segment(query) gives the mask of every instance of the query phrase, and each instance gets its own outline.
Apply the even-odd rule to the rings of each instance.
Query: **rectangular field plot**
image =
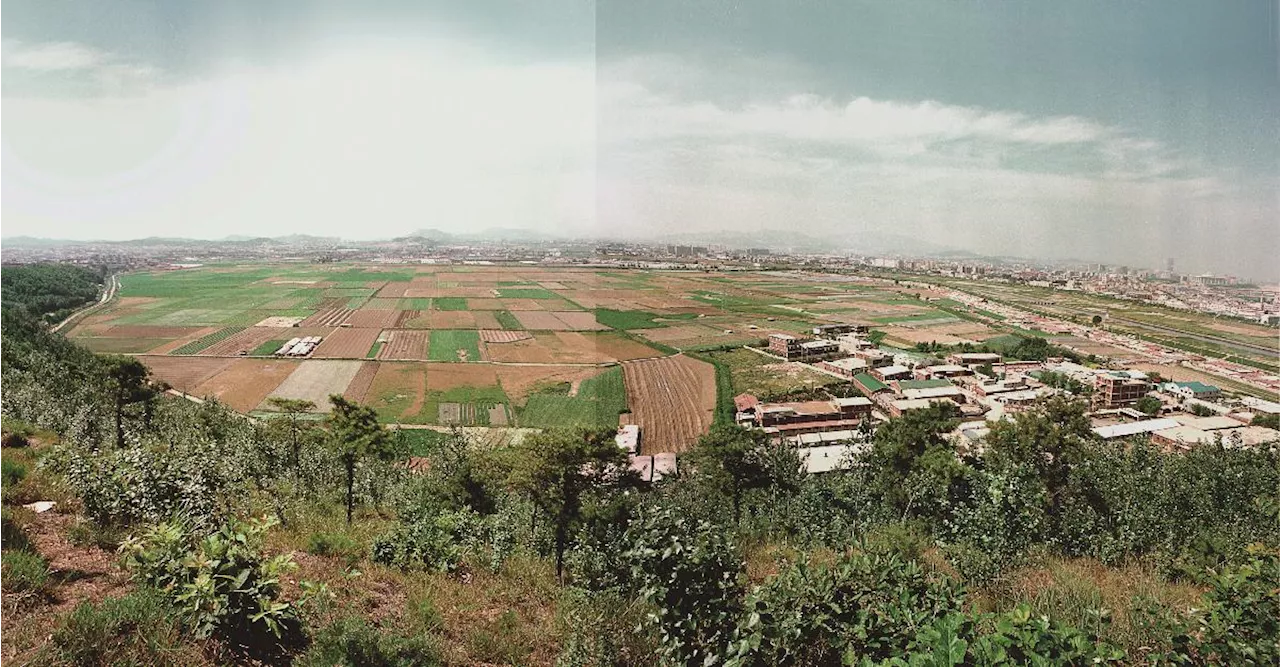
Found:
[[[80,337],[75,341],[94,352],[105,354],[131,354],[144,353],[160,347],[174,340],[167,338],[149,338],[133,337],[129,338],[109,337]]]
[[[641,453],[685,452],[710,427],[716,402],[715,370],[710,364],[682,356],[639,361],[623,364],[628,404],[632,410],[631,421],[641,427]]]
[[[377,359],[396,360],[427,360],[428,331],[394,330],[385,332],[385,340],[377,355]]]
[[[204,381],[235,363],[236,359],[222,358],[148,356],[142,360],[152,372],[154,377],[165,382],[175,389],[190,394]]]
[[[309,360],[302,362],[299,366],[286,380],[270,393],[268,397],[278,397],[311,401],[316,404],[318,411],[327,412],[330,408],[328,397],[332,394],[342,394],[358,372],[364,362],[340,360]],[[269,409],[269,405],[264,402],[258,409]]]
[[[215,399],[238,411],[247,412],[254,409],[296,369],[300,362],[284,360],[241,359],[231,361],[231,365],[202,383],[189,393],[198,397]]]
[[[575,382],[559,383],[529,396],[518,414],[519,426],[547,428],[580,426],[591,428],[608,428],[617,426],[619,414],[628,409],[622,368],[612,368],[588,379]]]
[[[623,360],[660,356],[661,351],[611,332],[538,332],[530,339],[508,343],[486,344],[487,360],[510,362],[563,363],[606,363]]]
[[[610,328],[596,321],[594,313],[583,311],[518,311],[512,314],[526,330],[574,331],[605,330]]]
[[[339,328],[324,338],[312,354],[312,358],[364,358],[380,335],[380,329]]]
[[[249,327],[211,345],[200,351],[201,355],[218,356],[226,356],[237,355],[243,352],[247,354],[256,350],[260,345],[281,335],[283,329],[267,327]]]
[[[435,361],[477,361],[481,359],[479,347],[479,337],[476,331],[448,330],[434,330],[430,332],[429,347],[429,359]]]

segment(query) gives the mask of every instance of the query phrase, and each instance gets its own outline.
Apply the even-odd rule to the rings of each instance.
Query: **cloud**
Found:
[[[97,68],[112,59],[108,54],[90,47],[73,42],[55,42],[31,44],[18,41],[6,40],[4,44],[3,59],[3,67],[49,72]]]
[[[594,211],[594,70],[591,62],[514,62],[497,60],[456,44],[369,46],[327,50],[322,55],[272,66],[228,66],[205,80],[160,83],[140,92],[79,97],[16,97],[5,100],[3,181],[6,232],[85,237],[134,237],[156,234],[220,237],[227,234],[322,233],[358,238],[387,237],[424,227],[464,230],[494,226],[589,225]]]
[[[1158,265],[1161,257],[1178,256],[1186,266],[1224,265],[1265,273],[1274,272],[1267,254],[1276,248],[1274,185],[1214,169],[1160,142],[1093,119],[1070,115],[1038,116],[1015,110],[952,105],[938,100],[884,100],[857,94],[813,93],[811,79],[801,76],[789,90],[785,81],[758,85],[774,95],[731,95],[719,85],[742,80],[742,71],[701,70],[698,64],[663,54],[645,68],[633,56],[624,68],[602,63],[598,94],[600,225],[637,234],[705,229],[795,229],[853,239],[859,230],[891,231],[971,250],[1048,257],[1085,257],[1125,263]],[[662,70],[673,72],[664,84]]]

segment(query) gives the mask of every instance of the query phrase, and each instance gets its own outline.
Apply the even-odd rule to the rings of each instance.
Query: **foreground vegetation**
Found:
[[[135,360],[94,355],[45,330],[38,313],[5,304],[3,319],[5,659],[42,664],[604,664],[862,665],[1158,663],[1163,664],[1275,664],[1280,658],[1280,452],[1273,446],[1241,451],[1210,444],[1183,455],[1095,440],[1080,405],[1059,399],[992,429],[983,454],[958,451],[946,437],[957,417],[942,407],[910,413],[877,429],[870,450],[847,472],[805,477],[795,452],[722,422],[683,460],[681,475],[643,489],[607,430],[548,431],[507,449],[481,449],[460,436],[410,440],[380,427],[371,409],[336,398],[325,422],[303,419],[307,406],[285,406],[278,418],[256,422],[212,402],[198,404],[165,396]],[[55,499],[56,510],[37,515],[21,505]],[[431,459],[425,471],[404,465],[411,452]]]

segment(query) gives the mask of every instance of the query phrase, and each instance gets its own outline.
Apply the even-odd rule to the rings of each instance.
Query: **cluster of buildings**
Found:
[[[275,356],[294,357],[308,357],[320,343],[323,337],[318,336],[307,336],[305,337],[295,337],[289,340],[280,347],[274,354]]]
[[[653,483],[660,480],[666,476],[675,474],[678,468],[676,453],[666,452],[647,455],[641,454],[641,430],[639,426],[634,424],[626,424],[619,427],[615,440],[617,446],[628,453],[631,470],[635,471],[642,481]]]

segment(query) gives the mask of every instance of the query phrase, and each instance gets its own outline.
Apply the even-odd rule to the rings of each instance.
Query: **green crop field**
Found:
[[[560,297],[550,290],[539,288],[500,288],[498,291],[498,298],[523,299],[556,299]]]
[[[665,327],[666,323],[658,320],[685,320],[696,319],[697,315],[693,313],[675,313],[664,315],[643,311],[622,311],[602,308],[598,308],[593,311],[598,322],[612,328],[626,330]]]
[[[438,297],[433,300],[435,309],[441,311],[464,311],[468,309],[466,299],[459,297]]]
[[[503,329],[517,331],[525,329],[520,323],[517,318],[508,311],[501,310],[494,313],[497,320]]]
[[[283,346],[289,339],[275,339],[263,343],[252,351],[250,355],[259,356],[268,356],[273,354]]]
[[[401,310],[414,310],[425,311],[430,309],[432,300],[429,298],[400,298],[397,307]]]
[[[186,344],[174,350],[171,354],[176,355],[193,355],[239,332],[244,331],[245,327],[228,327]]]
[[[467,361],[480,361],[479,342],[479,337],[477,332],[473,330],[434,330],[430,332],[428,358],[433,361],[462,361],[458,350],[465,350]]]
[[[628,410],[622,368],[614,368],[581,382],[577,394],[573,396],[568,395],[569,388],[567,384],[559,387],[530,395],[524,407],[519,412],[520,426],[539,427],[576,426],[591,428],[610,428],[618,426],[618,415]]]

